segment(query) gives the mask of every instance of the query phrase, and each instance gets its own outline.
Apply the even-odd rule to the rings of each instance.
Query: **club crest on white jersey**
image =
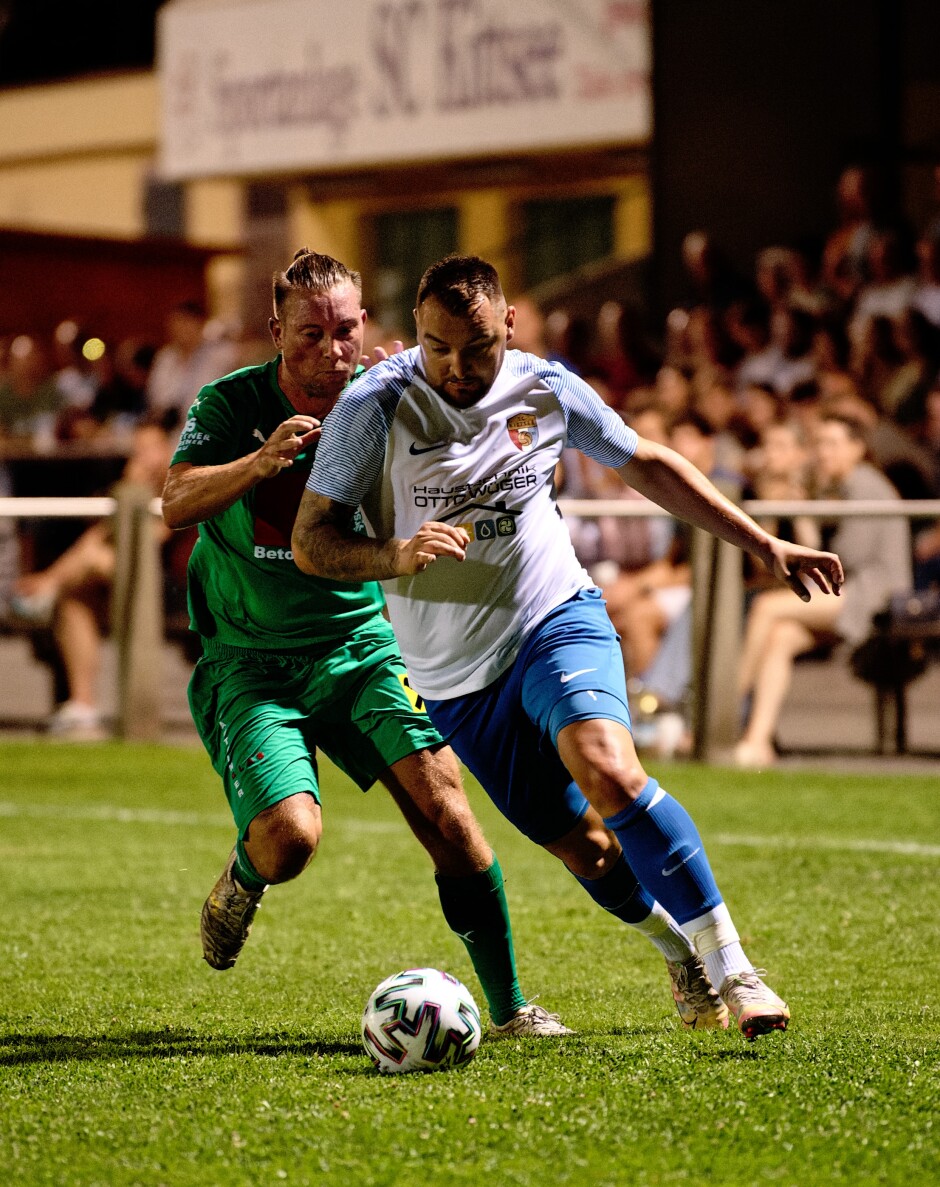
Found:
[[[539,435],[537,417],[534,413],[525,412],[511,416],[507,422],[507,429],[510,438],[517,449],[524,453],[533,449],[537,444]]]

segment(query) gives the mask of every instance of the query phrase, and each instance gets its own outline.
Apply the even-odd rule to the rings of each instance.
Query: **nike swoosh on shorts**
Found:
[[[411,442],[409,453],[416,456],[422,454],[442,448],[446,445],[446,442],[437,443],[426,447],[419,447],[415,442]]]

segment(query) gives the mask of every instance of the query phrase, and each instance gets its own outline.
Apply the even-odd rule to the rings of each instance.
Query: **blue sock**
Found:
[[[599,905],[614,916],[629,924],[635,924],[647,918],[654,907],[655,901],[640,884],[621,852],[616,862],[607,873],[598,879],[592,880],[573,874],[576,879]]]
[[[680,925],[720,904],[722,899],[709,865],[700,836],[689,814],[679,803],[661,789],[655,780],[650,779],[640,796],[615,815],[605,818],[604,822],[618,838],[627,861],[647,892],[660,902]]]

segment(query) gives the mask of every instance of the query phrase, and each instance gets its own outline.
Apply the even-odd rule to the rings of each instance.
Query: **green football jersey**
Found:
[[[304,575],[294,563],[290,545],[293,523],[312,464],[315,447],[310,447],[276,476],[261,481],[224,512],[200,524],[198,539],[189,562],[188,593],[191,625],[204,639],[241,648],[269,651],[299,651],[329,647],[381,614],[385,599],[378,583],[343,583]],[[190,410],[171,464],[186,462],[197,466],[226,464],[256,450],[284,420],[296,413],[276,382],[279,357],[266,364],[241,369],[202,388]]]

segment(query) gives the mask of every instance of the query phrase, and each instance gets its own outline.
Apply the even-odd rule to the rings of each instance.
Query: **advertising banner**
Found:
[[[175,0],[159,12],[158,66],[162,97],[162,174],[168,179],[304,171],[570,147],[647,143],[651,135],[648,0],[314,0]]]

